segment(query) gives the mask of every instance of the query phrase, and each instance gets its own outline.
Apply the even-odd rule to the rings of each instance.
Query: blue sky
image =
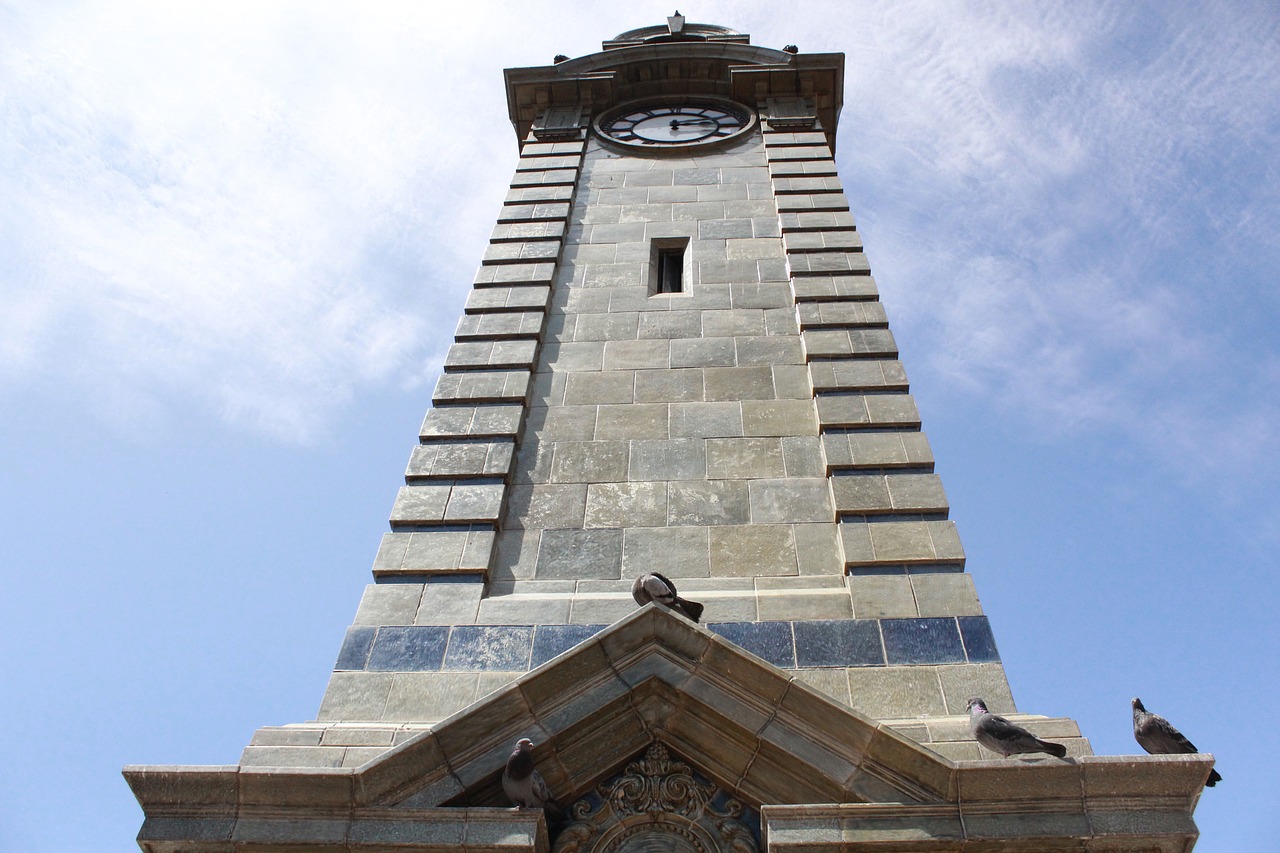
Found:
[[[514,4],[122,4],[0,3],[0,457],[0,607],[10,771],[0,782],[0,849],[130,850],[142,816],[118,771],[124,763],[233,763],[255,728],[313,717],[345,626],[350,622],[443,356],[516,158],[500,69],[595,51],[603,37],[664,19],[668,5]],[[773,3],[704,3],[685,14],[750,32],[758,44],[848,55],[838,163],[1021,711],[1075,717],[1099,754],[1133,753],[1127,699],[1137,694],[1217,758],[1225,781],[1200,800],[1201,852],[1269,849],[1279,831],[1267,758],[1280,744],[1267,715],[1277,706],[1280,395],[1280,14],[1271,3],[800,3],[781,21]]]

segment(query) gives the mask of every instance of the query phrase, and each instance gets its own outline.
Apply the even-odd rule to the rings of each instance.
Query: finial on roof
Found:
[[[668,16],[667,21],[670,35],[677,35],[682,32],[685,21],[685,17],[681,15],[677,8],[673,16]]]

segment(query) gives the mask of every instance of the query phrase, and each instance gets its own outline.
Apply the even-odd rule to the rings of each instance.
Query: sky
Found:
[[[0,850],[131,851],[142,815],[119,772],[124,764],[233,764],[257,727],[313,719],[344,630],[351,621],[430,394],[517,157],[501,70],[590,53],[619,31],[663,22],[671,7],[652,3],[152,3],[0,2],[0,654],[10,772],[0,777]],[[691,19],[736,27],[760,45],[847,54],[837,160],[1020,711],[1075,718],[1098,754],[1134,754],[1128,700],[1137,695],[1215,757],[1224,781],[1200,799],[1200,853],[1272,850],[1280,829],[1268,756],[1276,751],[1280,515],[1280,10],[1273,3],[1073,2],[788,2],[707,2],[681,9]]]

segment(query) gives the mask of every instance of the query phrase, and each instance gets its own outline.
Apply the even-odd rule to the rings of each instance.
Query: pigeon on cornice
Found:
[[[1133,728],[1135,738],[1145,751],[1151,754],[1192,754],[1200,752],[1185,736],[1162,716],[1147,711],[1140,699],[1135,697],[1131,702],[1133,710]],[[1215,786],[1223,777],[1215,770],[1211,770],[1205,787]]]
[[[674,583],[664,576],[656,572],[650,572],[640,576],[634,581],[632,589],[633,598],[641,607],[653,600],[696,623],[700,620],[704,607],[701,603],[688,600],[679,596]]]
[[[982,698],[970,698],[967,705],[970,715],[970,725],[971,731],[978,743],[1003,757],[1015,754],[1046,753],[1059,758],[1065,757],[1066,749],[1064,745],[1040,739],[1027,730],[1012,723],[1003,717],[989,712]]]

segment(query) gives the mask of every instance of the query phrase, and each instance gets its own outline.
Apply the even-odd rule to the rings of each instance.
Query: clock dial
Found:
[[[607,117],[598,123],[598,130],[610,139],[630,145],[659,146],[684,145],[726,139],[736,135],[751,126],[751,116],[746,110],[727,104],[715,104],[708,102],[686,102],[682,103],[661,103],[633,106]]]

